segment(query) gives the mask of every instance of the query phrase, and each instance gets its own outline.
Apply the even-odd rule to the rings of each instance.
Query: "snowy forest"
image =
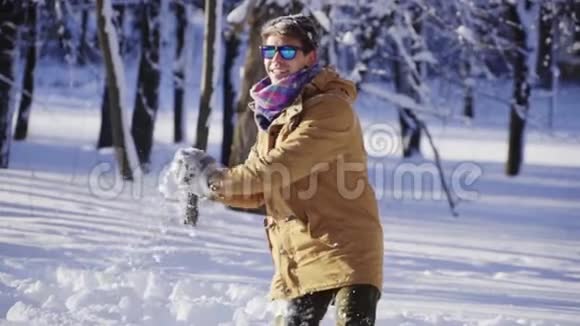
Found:
[[[250,104],[249,88],[266,75],[260,53],[262,24],[277,16],[300,13],[312,16],[322,33],[318,59],[357,84],[358,98],[354,105],[363,127],[371,182],[376,191],[385,235],[385,279],[377,312],[377,325],[577,325],[580,318],[580,23],[580,0],[0,0],[0,325],[269,325],[284,320],[286,304],[266,298],[272,270],[262,219],[263,211],[235,210],[212,201],[199,201],[195,226],[185,225],[175,204],[164,200],[158,190],[162,174],[177,148],[191,145],[209,152],[224,166],[234,166],[245,161],[258,132]],[[334,325],[333,313],[328,313],[322,324]]]

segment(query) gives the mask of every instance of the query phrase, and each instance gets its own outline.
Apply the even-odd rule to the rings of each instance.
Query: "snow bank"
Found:
[[[242,325],[254,321],[267,321],[284,312],[279,303],[271,303],[260,289],[251,286],[233,283],[199,281],[197,278],[184,276],[175,280],[169,279],[167,275],[150,270],[123,270],[117,266],[98,271],[61,267],[37,280],[27,279],[11,283],[22,298],[11,306],[6,314],[6,320],[12,322],[21,322],[27,325],[124,325],[128,324],[143,325],[208,325],[229,324]]]

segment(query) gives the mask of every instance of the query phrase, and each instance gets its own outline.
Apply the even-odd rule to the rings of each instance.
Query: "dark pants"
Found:
[[[298,298],[290,300],[289,304],[288,326],[317,326],[324,316],[330,303],[334,300],[336,307],[336,315],[337,325],[342,326],[372,326],[375,322],[376,308],[380,295],[380,291],[375,287],[371,285],[353,285],[340,288],[311,293]]]

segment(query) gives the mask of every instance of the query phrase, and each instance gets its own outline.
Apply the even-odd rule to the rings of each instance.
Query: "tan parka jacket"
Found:
[[[289,299],[313,292],[355,284],[370,284],[382,289],[383,253],[383,234],[374,192],[369,184],[367,172],[367,160],[360,123],[351,105],[356,96],[356,90],[351,82],[341,79],[333,70],[324,69],[303,90],[299,98],[274,120],[267,131],[260,130],[255,144],[245,163],[222,171],[217,192],[222,202],[236,207],[253,208],[265,204],[267,213],[264,224],[275,267],[270,296],[274,299]]]

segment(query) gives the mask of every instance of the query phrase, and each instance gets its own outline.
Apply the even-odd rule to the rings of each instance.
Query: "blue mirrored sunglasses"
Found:
[[[275,55],[277,51],[284,60],[291,60],[295,58],[298,50],[303,50],[302,48],[290,45],[275,46],[269,45],[261,46],[260,47],[263,59],[272,59]]]

